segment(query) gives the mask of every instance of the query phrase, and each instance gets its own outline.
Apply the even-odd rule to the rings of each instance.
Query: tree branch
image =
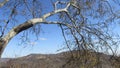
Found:
[[[54,24],[54,22],[48,22],[50,23],[46,22],[45,23],[45,19],[51,16],[52,15],[53,15],[60,12],[66,12],[66,9],[59,9],[57,10],[56,10],[52,12],[48,13],[44,15],[40,18],[35,18],[27,21],[22,24],[19,25],[11,29],[9,33],[4,37],[5,39],[9,40],[17,34],[33,26],[34,25],[42,23],[47,24]],[[60,23],[55,23],[58,24]]]
[[[61,24],[63,23],[55,22],[49,22],[45,21],[45,19],[55,14],[62,12],[67,12],[67,10],[70,5],[69,3],[65,8],[62,9],[58,9],[48,13],[39,18],[34,18],[25,22],[24,23],[17,26],[11,29],[8,33],[8,34],[3,37],[2,36],[2,41],[4,41],[4,44],[1,44],[0,47],[0,57],[2,53],[6,46],[12,38],[21,32],[28,29],[34,25],[42,23],[45,24]],[[6,3],[5,1],[4,5]],[[9,0],[5,0],[7,1]],[[66,26],[68,26],[67,24]],[[64,25],[65,25],[65,24],[64,23]],[[1,43],[2,43],[2,42],[1,41]]]
[[[0,7],[4,6],[9,0],[4,0],[4,1],[0,3]]]

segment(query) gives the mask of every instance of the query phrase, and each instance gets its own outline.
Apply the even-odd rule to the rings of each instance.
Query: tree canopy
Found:
[[[70,51],[75,50],[81,50],[85,51],[89,50],[95,52],[105,52],[107,53],[112,52],[114,56],[115,54],[115,49],[118,45],[119,41],[118,35],[117,37],[113,34],[112,29],[111,27],[117,24],[119,24],[120,12],[119,5],[120,7],[120,1],[118,0],[47,0],[53,5],[48,8],[51,8],[51,11],[48,12],[42,10],[44,9],[48,9],[43,7],[45,6],[43,5],[41,0],[13,0],[7,1],[9,0],[5,0],[1,2],[0,3],[0,17],[1,15],[0,22],[0,56],[4,50],[4,49],[11,39],[17,35],[18,34],[23,32],[25,33],[27,29],[32,33],[28,33],[30,34],[35,33],[36,36],[39,36],[41,23],[42,24],[56,24],[61,28],[62,32],[66,45]],[[55,15],[57,17],[58,17],[57,21],[46,20],[50,17]],[[114,39],[116,38],[117,40]]]

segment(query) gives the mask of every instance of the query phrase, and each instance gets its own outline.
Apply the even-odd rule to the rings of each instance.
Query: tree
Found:
[[[25,32],[25,30],[29,29],[38,34],[40,29],[40,25],[38,24],[56,24],[61,28],[62,32],[66,45],[69,49],[70,50],[82,50],[86,52],[89,50],[93,51],[94,52],[113,52],[111,53],[115,54],[114,48],[118,45],[117,41],[113,39],[112,31],[110,31],[111,25],[114,21],[119,19],[119,8],[113,8],[111,5],[115,6],[113,7],[118,7],[120,3],[119,4],[119,0],[114,0],[110,1],[106,0],[58,0],[52,1],[48,0],[53,4],[53,11],[49,12],[45,14],[42,13],[44,8],[42,8],[41,1],[39,0],[13,0],[7,1],[9,0],[4,0],[4,1],[0,3],[0,11],[4,11],[0,14],[6,14],[8,15],[2,18],[1,19],[0,27],[1,29],[0,35],[1,33],[0,40],[0,55],[1,57],[2,53],[9,42],[10,40],[18,34],[22,32]],[[55,15],[60,18],[56,21],[49,21],[46,19],[54,15]],[[20,21],[19,26],[17,22],[19,22],[18,16],[24,17],[23,18],[27,21],[23,22],[21,22]],[[13,27],[9,29],[10,26],[12,26]]]

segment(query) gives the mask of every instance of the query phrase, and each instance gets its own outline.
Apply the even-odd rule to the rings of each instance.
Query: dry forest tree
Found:
[[[120,13],[120,8],[119,10],[120,5],[120,1],[118,0],[44,0],[47,2],[51,3],[51,6],[49,6],[50,10],[53,10],[50,12],[46,12],[41,9],[46,9],[42,3],[41,5],[42,1],[40,0],[5,0],[2,2],[0,2],[0,48],[0,56],[1,56],[5,48],[12,38],[16,36],[17,34],[21,33],[25,34],[24,33],[30,32],[28,34],[36,33],[34,34],[38,36],[39,36],[41,23],[42,24],[53,24],[58,25],[61,29],[65,42],[65,44],[70,51],[79,51],[79,56],[83,59],[80,59],[83,66],[83,67],[90,68],[89,65],[85,65],[85,64],[89,64],[92,66],[93,66],[97,65],[99,60],[98,58],[98,54],[96,55],[92,54],[98,52],[102,52],[106,54],[112,54],[114,57],[116,54],[116,49],[118,45],[119,41],[119,37],[114,35],[113,30],[112,32],[112,27],[117,25],[119,23]],[[57,21],[49,20],[48,19],[53,16],[57,16],[58,18],[58,20]],[[75,57],[77,56],[73,54],[72,56]],[[89,62],[93,62],[94,63],[89,63]],[[22,23],[21,21],[22,19]]]

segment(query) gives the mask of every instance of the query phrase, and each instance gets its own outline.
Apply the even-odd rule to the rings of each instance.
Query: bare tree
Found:
[[[110,31],[112,22],[114,22],[114,20],[118,20],[120,16],[118,15],[119,8],[113,8],[119,6],[119,0],[114,0],[110,1],[106,0],[68,0],[70,1],[65,0],[61,1],[57,0],[55,2],[53,1],[50,2],[52,3],[54,8],[53,11],[43,14],[41,2],[40,0],[15,0],[7,1],[9,0],[4,0],[4,1],[0,3],[0,11],[4,11],[1,14],[1,16],[7,15],[6,17],[1,18],[0,23],[1,24],[0,27],[1,30],[0,35],[1,33],[0,40],[0,56],[1,56],[5,48],[11,39],[17,35],[18,34],[30,28],[34,33],[38,34],[40,29],[40,25],[38,24],[57,24],[61,28],[64,39],[66,44],[70,51],[71,50],[82,50],[86,52],[89,50],[89,51],[98,52],[105,52],[107,53],[112,52],[114,55],[115,53],[114,48],[118,45],[117,41],[113,39],[113,35],[111,32],[113,31]],[[46,19],[50,17],[54,15],[55,15],[59,17],[59,20],[55,21],[50,21]],[[20,22],[18,18],[18,16],[24,17],[22,18],[26,20],[25,22]],[[11,25],[12,27],[12,28],[10,27]],[[86,55],[87,56],[88,52]]]

